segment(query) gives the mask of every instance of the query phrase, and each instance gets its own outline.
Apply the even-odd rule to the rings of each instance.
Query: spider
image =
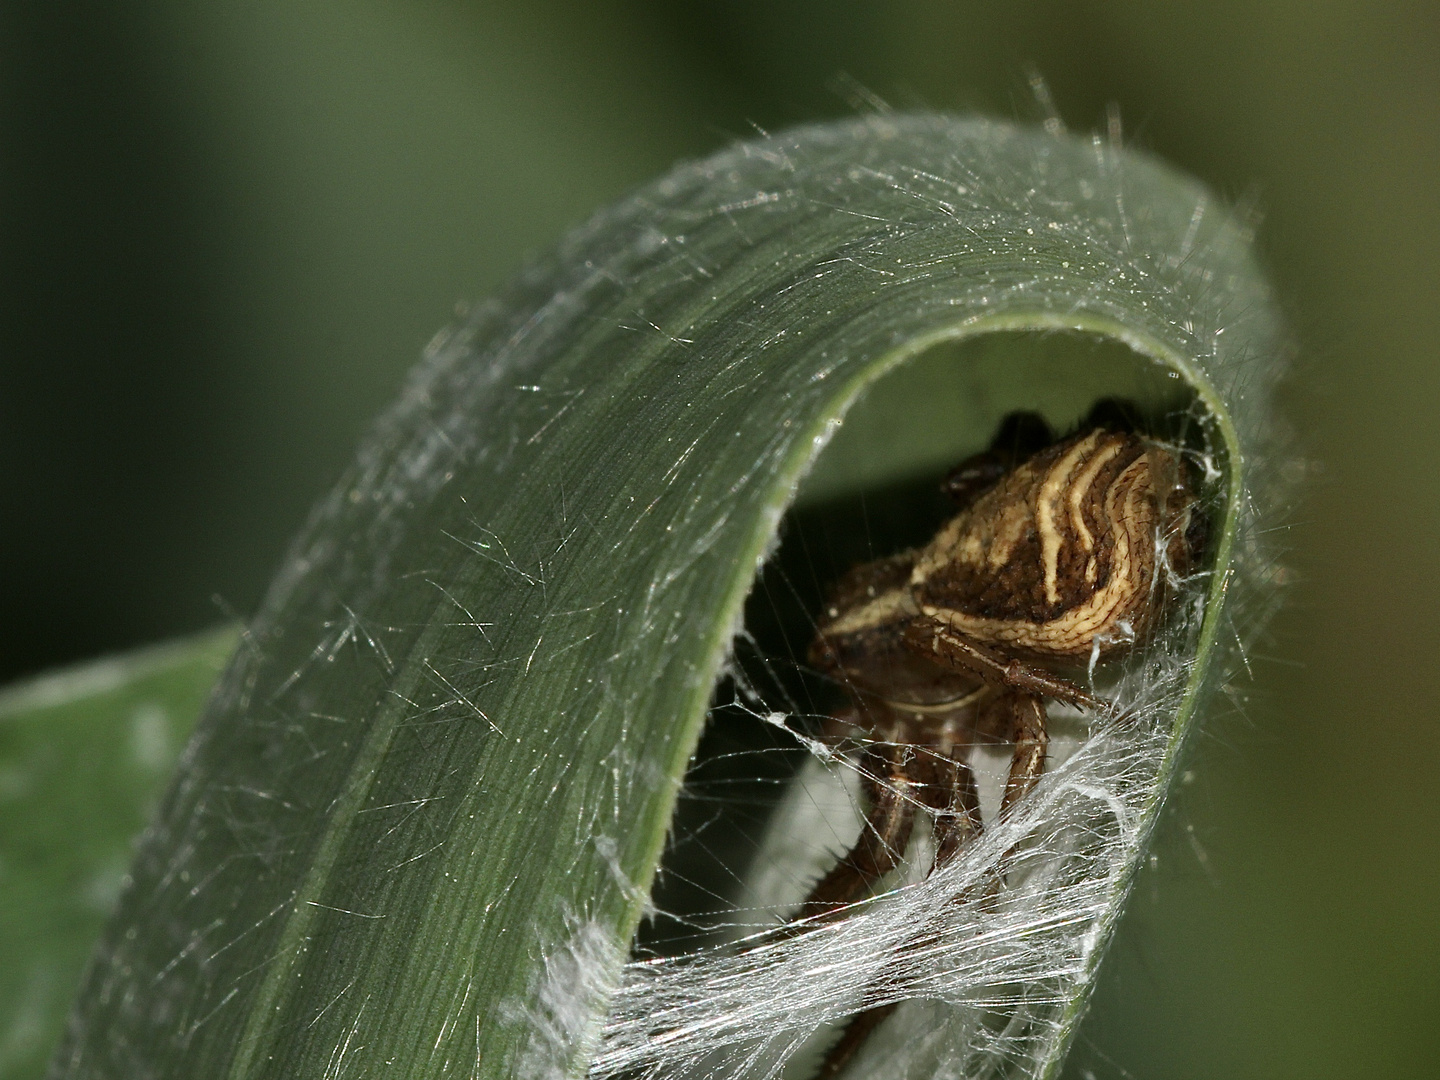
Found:
[[[863,898],[901,862],[921,807],[932,821],[933,871],[947,863],[983,827],[975,781],[965,757],[977,740],[1014,743],[999,813],[1003,821],[1041,778],[1048,744],[1045,698],[1097,712],[1108,705],[1046,665],[1073,665],[1119,653],[1153,629],[1165,606],[1169,571],[1182,575],[1197,563],[1205,529],[1184,466],[1172,449],[1127,429],[1120,404],[1102,401],[1076,433],[1058,441],[1037,413],[1007,416],[989,449],[954,468],[942,485],[960,509],[925,546],[854,567],[837,583],[818,623],[808,661],[842,688],[850,701],[831,724],[859,732],[863,798],[868,807],[860,838],[812,890],[800,913],[822,919]],[[895,1005],[873,1007],[854,1016],[823,1063],[818,1080],[833,1078]]]

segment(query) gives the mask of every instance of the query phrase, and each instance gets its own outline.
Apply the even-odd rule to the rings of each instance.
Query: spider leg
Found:
[[[969,740],[961,737],[959,723],[951,720],[923,729],[929,738],[918,737],[917,753],[909,766],[918,801],[933,812],[933,832],[935,848],[931,872],[949,863],[964,844],[982,829],[978,794],[973,774],[963,757],[969,748]],[[846,1023],[839,1038],[828,1050],[813,1080],[833,1080],[848,1064],[876,1028],[897,1009],[899,1001],[870,1007],[852,1016]]]
[[[1043,772],[1048,745],[1047,716],[1042,700],[1037,694],[1017,692],[1006,696],[1005,703],[1011,711],[1011,739],[1015,747],[1000,809],[1000,818],[1005,819],[1017,803],[1035,786]]]
[[[850,854],[816,888],[809,903],[817,903],[828,887],[837,894],[849,890],[841,904],[855,901],[879,877],[895,868],[909,835],[914,810],[908,810],[911,798],[933,812],[935,850],[931,873],[952,861],[966,842],[981,831],[982,823],[974,775],[962,757],[970,747],[954,720],[909,730],[898,724],[890,734],[897,740],[912,740],[913,754],[897,757],[893,751],[904,748],[893,743],[884,745],[884,759],[894,771],[888,783],[876,783],[880,774],[867,769],[867,790],[871,791],[872,807],[865,833]],[[1000,809],[1001,819],[1006,818],[1043,775],[1048,742],[1047,717],[1041,695],[1032,691],[1011,688],[984,704],[985,711],[1006,725],[1014,750]],[[869,1007],[852,1016],[821,1062],[814,1080],[835,1080],[878,1027],[896,1011],[898,1001]],[[867,878],[858,871],[863,862],[856,854],[869,843],[865,858],[873,858],[873,843],[881,834],[883,788],[891,792],[885,806],[905,807],[907,824],[886,849],[884,871]],[[869,863],[870,869],[879,870],[879,861]]]
[[[913,733],[909,724],[881,706],[890,715],[882,730],[883,741],[868,746],[860,760],[862,784],[869,807],[860,836],[844,857],[817,883],[799,910],[801,919],[825,916],[864,898],[874,885],[898,866],[913,831],[915,807]]]
[[[930,728],[929,737],[920,744],[914,771],[918,799],[933,815],[932,833],[935,847],[931,869],[932,873],[950,862],[961,847],[981,830],[982,822],[977,788],[974,775],[964,757],[970,748],[970,738],[962,736],[962,726],[954,719]]]
[[[1108,708],[1108,704],[1069,680],[1055,675],[1036,665],[1005,656],[996,650],[964,635],[936,619],[916,619],[903,631],[907,645],[921,654],[953,669],[972,675],[993,686],[1056,699],[1071,705],[1099,711]]]

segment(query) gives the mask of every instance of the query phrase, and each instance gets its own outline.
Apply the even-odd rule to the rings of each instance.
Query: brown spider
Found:
[[[1182,465],[1172,450],[1148,438],[1104,424],[1116,407],[1102,402],[1079,432],[1056,443],[1037,414],[1020,413],[1007,417],[990,449],[953,469],[943,485],[962,507],[926,546],[857,566],[839,580],[809,650],[809,662],[844,688],[850,705],[832,719],[864,737],[859,769],[868,810],[860,838],[813,889],[800,914],[821,918],[862,899],[899,864],[911,837],[917,805],[932,815],[933,869],[945,865],[982,826],[975,781],[965,757],[980,739],[1015,744],[999,815],[1005,818],[1043,774],[1047,745],[1045,697],[1094,711],[1107,704],[1043,665],[1081,663],[1120,652],[1153,628],[1165,604],[1168,569],[1183,574],[1196,564],[1204,525]],[[893,1011],[894,1005],[872,1008],[854,1016],[818,1074],[826,1080],[839,1072],[878,1023]]]

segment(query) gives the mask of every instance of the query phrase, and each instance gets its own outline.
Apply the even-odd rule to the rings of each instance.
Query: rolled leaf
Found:
[[[1200,186],[1139,153],[1006,124],[925,115],[858,119],[749,142],[678,170],[590,220],[508,290],[439,338],[350,471],[305,528],[203,720],[96,954],[51,1075],[71,1077],[522,1076],[775,1074],[880,984],[917,1001],[893,1021],[924,1038],[883,1041],[854,1067],[875,1075],[1040,1075],[1057,1067],[1204,688],[1221,676],[1222,604],[1238,577],[1260,573],[1244,462],[1265,441],[1267,396],[1282,338],[1243,230]],[[1116,714],[1083,730],[1016,817],[955,865],[821,930],[753,948],[724,944],[675,957],[629,958],[681,788],[755,580],[796,497],[813,507],[932,473],[985,444],[1006,410],[1032,406],[1070,423],[1098,397],[1120,394],[1167,412],[1204,480],[1212,535],[1205,572],[1185,582],[1167,631],[1112,678]],[[1013,847],[1030,867],[990,905],[968,902],[968,880]]]

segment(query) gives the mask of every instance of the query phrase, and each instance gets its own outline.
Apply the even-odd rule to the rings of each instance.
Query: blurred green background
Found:
[[[1432,685],[1440,636],[1439,306],[1433,298],[1440,254],[1440,8],[1390,0],[1181,3],[898,0],[532,0],[524,5],[473,2],[13,0],[0,11],[0,679],[198,629],[255,607],[288,539],[455,304],[483,298],[584,215],[669,166],[755,132],[853,112],[871,91],[894,106],[978,110],[1029,121],[1040,116],[1026,78],[1034,64],[1073,130],[1099,129],[1116,102],[1130,142],[1153,150],[1261,215],[1259,241],[1302,349],[1283,403],[1301,438],[1303,495],[1277,539],[1294,582],[1286,609],[1250,656],[1253,675],[1209,723],[1098,993],[1105,1008],[1084,1028],[1067,1076],[1081,1078],[1436,1075],[1440,1008],[1440,735]]]

